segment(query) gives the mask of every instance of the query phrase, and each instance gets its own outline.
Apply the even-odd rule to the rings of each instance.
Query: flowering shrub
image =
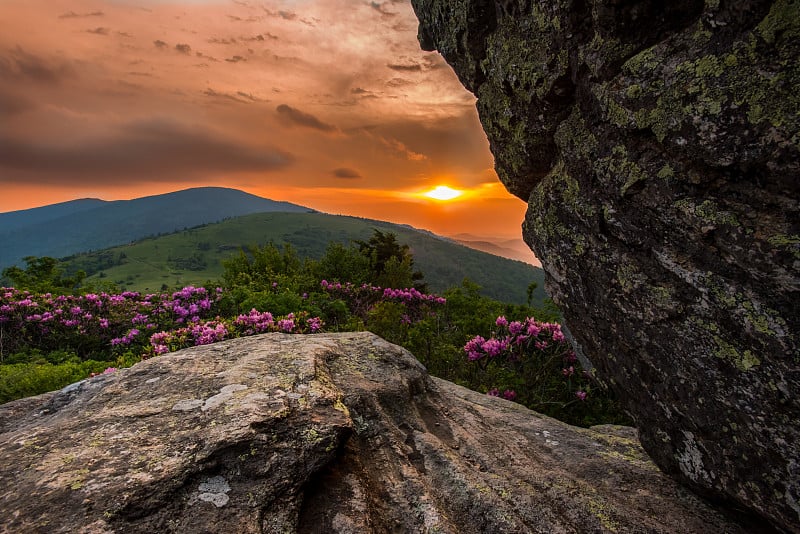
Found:
[[[158,330],[167,330],[186,324],[197,323],[215,316],[214,306],[221,296],[221,289],[210,292],[205,288],[189,286],[173,293],[145,294],[127,291],[119,294],[91,293],[80,296],[71,296],[46,294],[36,295],[11,288],[0,288],[0,339],[4,340],[0,347],[0,362],[9,354],[34,349],[45,351],[60,350],[72,350],[83,358],[108,356],[111,349],[121,351],[131,347],[143,347],[147,342],[149,335]]]
[[[215,305],[221,299],[222,290],[209,291],[205,288],[189,286],[173,293],[145,294],[127,291],[119,294],[89,294],[81,296],[54,296],[50,294],[36,295],[11,288],[0,288],[0,362],[10,354],[34,350],[42,351],[71,350],[83,359],[94,357],[105,360],[113,359],[113,355],[132,350],[144,356],[164,353],[188,346],[208,344],[228,338],[273,331],[292,333],[318,332],[323,324],[319,317],[309,318],[307,313],[290,314],[275,321],[271,313],[253,310],[247,315],[241,315],[232,320],[222,319],[216,315]]]
[[[419,321],[433,313],[436,308],[446,304],[446,299],[440,296],[423,293],[414,288],[394,289],[366,284],[356,285],[348,282],[344,284],[338,282],[330,283],[326,280],[321,280],[320,285],[323,291],[333,298],[341,299],[346,302],[352,314],[365,321],[373,309],[380,304],[390,302],[402,305],[403,312],[399,320],[404,324],[409,325]]]
[[[293,282],[288,278],[275,285],[274,277],[263,276],[265,288],[254,291],[246,287],[232,287],[226,290],[190,286],[174,292],[144,294],[128,291],[117,294],[91,293],[81,296],[56,296],[0,287],[0,402],[55,389],[91,374],[111,373],[116,368],[183,348],[267,332],[316,333],[325,327],[334,330],[369,330],[410,350],[434,375],[495,396],[518,402],[541,412],[575,424],[628,423],[608,394],[594,385],[590,375],[582,372],[557,323],[529,319],[507,321],[506,315],[525,316],[534,313],[530,308],[503,304],[478,295],[474,284],[448,290],[446,298],[412,289],[386,288],[374,285],[322,281],[299,285],[296,291],[290,288]]]
[[[323,323],[318,317],[309,318],[307,313],[303,312],[296,314],[291,313],[276,322],[270,312],[261,312],[254,309],[248,314],[239,316],[232,320],[219,318],[201,323],[193,323],[188,326],[170,331],[157,332],[150,336],[150,343],[145,356],[158,355],[188,347],[209,344],[229,338],[245,336],[268,332],[301,333],[316,333],[322,329]]]
[[[487,391],[488,395],[514,400],[543,413],[562,416],[568,407],[574,413],[582,412],[574,405],[588,403],[592,397],[592,377],[590,373],[576,370],[579,364],[558,323],[540,322],[530,317],[520,321],[510,321],[504,316],[498,316],[495,322],[496,329],[491,337],[474,336],[463,347],[467,360],[478,366],[485,380],[495,384]]]

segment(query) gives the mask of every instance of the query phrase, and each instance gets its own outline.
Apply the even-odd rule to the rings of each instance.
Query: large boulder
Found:
[[[676,0],[662,3],[648,0],[411,0],[420,21],[419,39],[425,50],[438,50],[477,99],[477,107],[495,157],[497,173],[508,190],[530,204],[522,232],[546,271],[546,289],[560,307],[579,348],[624,400],[637,421],[643,446],[660,468],[706,495],[755,511],[784,528],[797,531],[800,518],[800,233],[800,3],[795,0]]]
[[[723,516],[662,473],[645,456],[631,427],[574,428],[510,402],[482,395],[428,376],[423,367],[406,351],[368,333],[303,336],[269,334],[187,349],[75,384],[61,391],[0,405],[0,515],[4,532],[76,533],[229,532],[241,533],[536,532],[746,533],[749,528]]]

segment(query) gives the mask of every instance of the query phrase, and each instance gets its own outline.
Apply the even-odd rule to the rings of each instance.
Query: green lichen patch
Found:
[[[673,204],[675,208],[687,216],[697,219],[701,226],[709,226],[714,227],[726,225],[728,226],[739,227],[740,223],[734,213],[720,208],[717,203],[709,199],[697,204],[695,200],[691,199],[682,199],[677,201]]]
[[[777,235],[769,237],[767,241],[772,247],[790,252],[796,259],[800,259],[800,235],[775,234]]]
[[[635,162],[630,159],[626,148],[622,145],[617,145],[612,150],[611,155],[600,159],[596,164],[596,168],[598,176],[608,183],[615,184],[618,188],[620,196],[624,197],[633,186],[648,179],[647,173]]]
[[[558,242],[563,244],[570,243],[573,254],[579,256],[584,254],[588,243],[586,237],[562,222],[558,214],[565,209],[571,214],[580,218],[591,217],[596,213],[594,207],[590,205],[581,197],[579,184],[568,172],[563,162],[559,161],[549,174],[538,184],[531,196],[528,219],[531,229],[541,243],[549,243]]]
[[[739,350],[720,336],[713,336],[715,346],[714,351],[715,356],[730,363],[740,371],[745,372],[761,364],[761,360],[750,350]]]

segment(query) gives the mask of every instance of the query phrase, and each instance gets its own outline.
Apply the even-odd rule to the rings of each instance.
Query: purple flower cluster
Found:
[[[513,390],[507,389],[501,394],[497,388],[492,388],[487,392],[487,396],[500,397],[510,401],[514,401],[517,397],[517,393]]]
[[[497,329],[489,340],[477,335],[466,343],[463,348],[469,361],[479,363],[482,369],[486,370],[491,362],[497,362],[500,366],[512,370],[517,377],[525,383],[542,380],[543,374],[556,373],[560,370],[560,375],[568,391],[574,391],[574,398],[584,402],[588,396],[587,391],[580,387],[581,383],[592,379],[587,373],[576,373],[577,357],[568,344],[559,324],[539,321],[529,317],[522,321],[510,321],[504,316],[498,316],[495,322]],[[511,400],[517,397],[513,390],[506,390],[502,396]],[[497,388],[492,388],[487,394],[494,396],[501,396]],[[573,380],[580,388],[575,392]],[[512,396],[505,394],[512,391]]]
[[[402,314],[401,324],[409,325],[431,314],[434,307],[446,304],[446,298],[432,294],[425,294],[414,288],[384,288],[367,284],[356,285],[351,283],[329,282],[323,279],[320,283],[322,289],[334,298],[339,298],[347,303],[351,313],[365,320],[372,309],[381,302],[396,302],[405,306],[406,313]]]
[[[234,320],[234,324],[242,330],[245,335],[251,335],[270,331],[275,324],[273,316],[270,312],[260,312],[254,308],[246,315],[240,315]]]
[[[383,298],[388,299],[393,299],[408,303],[409,302],[419,301],[428,302],[434,302],[437,304],[445,304],[447,299],[431,294],[424,294],[413,288],[396,289],[388,288],[383,289]]]
[[[485,358],[494,358],[501,355],[511,347],[508,338],[503,338],[499,339],[495,338],[485,339],[481,336],[476,336],[465,345],[464,349],[467,353],[469,361],[476,361]]]
[[[275,319],[270,312],[260,312],[253,308],[248,315],[242,314],[232,320],[218,318],[200,323],[191,323],[187,326],[168,331],[156,332],[149,337],[150,346],[147,351],[152,355],[159,355],[191,346],[210,344],[230,338],[252,335],[267,332],[302,333],[317,332],[322,329],[323,323],[319,317],[309,318],[307,312],[291,313],[283,318]]]
[[[505,354],[509,359],[516,359],[520,357],[522,352],[533,347],[537,350],[544,350],[553,345],[565,349],[565,338],[558,323],[539,322],[529,317],[523,322],[516,321],[510,322],[503,316],[499,316],[495,323],[500,329],[496,336],[487,340],[478,335],[466,343],[464,349],[470,361],[477,361],[486,358],[491,359]]]

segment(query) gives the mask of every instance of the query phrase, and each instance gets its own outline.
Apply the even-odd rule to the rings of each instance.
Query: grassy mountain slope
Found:
[[[145,239],[135,243],[70,258],[68,262],[72,269],[81,268],[93,274],[91,280],[109,280],[129,289],[144,290],[159,290],[164,283],[169,287],[191,283],[198,284],[222,275],[222,260],[251,245],[291,243],[302,257],[320,258],[330,240],[346,243],[356,239],[369,239],[374,228],[395,233],[400,242],[410,244],[417,265],[425,274],[430,290],[439,291],[461,283],[465,276],[482,286],[485,294],[503,301],[521,303],[526,301],[528,284],[535,281],[539,285],[533,300],[540,304],[545,297],[543,289],[543,271],[530,265],[477,251],[430,233],[391,223],[318,213],[284,213],[275,212],[248,215],[163,236]]]
[[[298,205],[266,199],[233,189],[210,187],[202,187],[126,201],[105,202],[92,206],[92,200],[48,206],[26,211],[35,213],[10,212],[0,216],[0,269],[19,263],[27,255],[60,257],[90,250],[98,250],[140,239],[145,236],[175,232],[181,229],[218,221],[235,216],[269,211],[302,212],[311,210]]]

